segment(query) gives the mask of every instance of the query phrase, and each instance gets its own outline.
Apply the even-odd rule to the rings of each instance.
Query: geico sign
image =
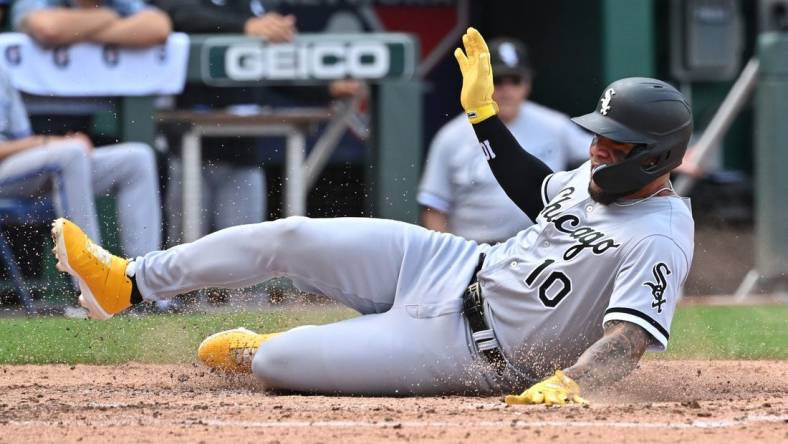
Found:
[[[238,45],[228,47],[225,54],[225,70],[228,77],[234,80],[243,81],[266,79],[333,79],[350,77],[371,79],[384,77],[388,73],[390,65],[389,51],[386,44],[375,42],[327,43],[311,43],[299,45],[281,44],[264,46]]]

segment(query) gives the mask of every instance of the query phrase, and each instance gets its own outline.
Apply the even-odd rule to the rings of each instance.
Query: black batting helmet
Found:
[[[693,125],[691,109],[685,97],[670,85],[657,79],[634,77],[617,80],[605,88],[594,112],[572,119],[575,123],[592,132],[621,143],[632,143],[637,146],[621,162],[596,168],[593,173],[594,182],[604,191],[624,195],[634,193],[650,182],[680,165],[692,133]]]
[[[499,76],[514,75],[526,79],[530,79],[532,74],[532,69],[527,48],[521,41],[511,38],[504,37],[491,40],[489,43],[490,60],[494,76]]]

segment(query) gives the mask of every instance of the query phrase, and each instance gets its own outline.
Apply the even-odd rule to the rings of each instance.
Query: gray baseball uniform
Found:
[[[435,209],[448,215],[448,231],[466,238],[482,242],[494,242],[507,239],[533,223],[506,194],[496,180],[488,165],[472,127],[463,113],[453,119],[440,129],[431,144],[417,199],[421,205]],[[523,103],[517,117],[506,125],[522,147],[542,161],[554,171],[563,171],[571,164],[576,164],[587,159],[592,136],[570,121],[566,115],[532,102],[528,101]]]
[[[503,244],[489,245],[395,221],[368,219],[310,219],[298,217],[230,228],[169,250],[150,253],[131,263],[128,269],[145,300],[158,300],[201,287],[244,287],[278,276],[288,276],[302,290],[324,294],[364,314],[354,319],[327,325],[294,329],[265,343],[254,356],[253,371],[268,387],[324,393],[367,394],[422,394],[472,392],[489,394],[515,390],[575,361],[588,346],[603,335],[603,322],[620,319],[640,325],[652,336],[652,350],[664,350],[680,287],[687,275],[693,252],[693,223],[687,201],[676,197],[655,197],[605,206],[596,203],[588,196],[589,162],[575,170],[549,175],[542,184],[545,207],[534,224]],[[472,334],[463,312],[462,293],[474,272],[480,253],[487,254],[478,276],[485,299],[488,330]],[[478,351],[498,345],[509,365],[500,376]]]
[[[150,147],[140,143],[124,143],[96,149],[91,151],[80,141],[73,139],[49,143],[44,146],[34,147],[0,159],[0,196],[31,198],[51,194],[58,214],[70,218],[84,228],[91,238],[99,239],[100,235],[94,200],[94,196],[112,194],[116,197],[124,253],[133,257],[160,248],[161,236],[161,215],[157,173],[154,155]],[[21,97],[11,83],[6,73],[0,70],[0,143],[31,136],[32,131]]]

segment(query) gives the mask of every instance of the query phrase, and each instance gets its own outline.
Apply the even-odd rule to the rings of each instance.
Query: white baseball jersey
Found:
[[[545,207],[538,216],[535,224],[508,241],[491,248],[479,276],[488,311],[487,315],[498,340],[510,361],[518,363],[525,372],[537,372],[572,365],[583,351],[603,335],[603,323],[614,320],[631,322],[645,329],[653,339],[649,348],[656,351],[664,350],[668,341],[670,325],[681,287],[688,274],[693,254],[694,224],[687,199],[669,196],[619,202],[606,206],[593,201],[587,192],[590,176],[590,161],[573,171],[555,173],[544,179],[542,191]]]
[[[432,208],[447,214],[449,232],[480,242],[494,242],[508,239],[533,222],[509,199],[494,177],[479,146],[479,142],[464,113],[450,121],[436,135],[431,145],[417,199],[421,205]],[[524,102],[517,118],[506,125],[519,143],[530,153],[541,160],[554,171],[564,170],[572,163],[577,163],[587,159],[592,136],[573,123],[563,114],[532,102]]]

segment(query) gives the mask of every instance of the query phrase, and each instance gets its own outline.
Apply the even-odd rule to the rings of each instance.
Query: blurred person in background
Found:
[[[154,153],[148,145],[131,143],[94,151],[91,140],[83,133],[74,133],[62,138],[49,137],[43,145],[35,138],[14,146],[34,149],[4,161],[3,166],[15,178],[20,170],[38,171],[33,179],[13,186],[3,185],[10,192],[37,190],[46,184],[48,177],[39,170],[49,168],[59,172],[57,177],[67,186],[58,187],[69,206],[60,210],[86,221],[90,230],[98,236],[98,225],[93,195],[97,193],[116,193],[120,223],[123,232],[127,227],[132,231],[123,238],[124,253],[133,256],[161,247],[161,205],[157,167]],[[12,4],[10,20],[13,29],[28,34],[42,46],[49,47],[83,43],[91,43],[136,48],[142,48],[165,43],[173,28],[166,14],[140,0],[17,0]],[[77,166],[90,169],[80,178],[70,169]],[[156,305],[161,312],[169,310],[170,302]],[[72,197],[72,193],[80,195],[78,200]]]
[[[142,0],[16,0],[12,10],[12,22],[15,30],[27,33],[44,46],[56,46],[84,42],[116,45],[126,47],[146,47],[162,43],[166,40],[171,31],[172,27],[167,15],[153,7],[149,6]]]
[[[158,181],[153,150],[143,143],[123,143],[95,149],[89,137],[83,133],[74,132],[61,136],[34,134],[19,92],[14,87],[5,71],[0,70],[0,197],[33,198],[52,196],[56,213],[83,222],[85,230],[95,236],[100,237],[99,223],[94,200],[95,196],[112,194],[116,199],[123,253],[133,258],[161,247],[161,214]]]
[[[683,158],[682,164],[674,170],[674,172],[692,177],[698,179],[705,177],[708,172],[705,167],[701,164],[697,149],[695,145],[688,147],[688,148]]]
[[[255,142],[228,137],[203,140],[203,159],[207,161],[203,171],[205,188],[203,208],[211,208],[211,213],[203,213],[203,233],[238,225],[259,222],[266,219],[266,189],[262,155]],[[290,43],[297,34],[297,21],[294,15],[283,15],[267,9],[260,0],[217,1],[205,0],[155,0],[151,2],[169,15],[175,31],[196,34],[241,34],[262,39],[270,43]],[[346,99],[366,93],[365,85],[355,80],[337,80],[326,86],[279,86],[268,88],[216,88],[203,85],[190,84],[177,101],[177,108],[198,110],[222,108],[235,105],[270,105],[277,102],[292,106],[323,106],[335,99]],[[170,169],[172,186],[168,186],[167,201],[170,214],[181,214],[181,197],[177,183],[182,175],[178,162],[173,162]],[[178,244],[181,240],[180,218],[172,217],[169,221],[168,245]],[[177,138],[169,137],[171,147]]]
[[[479,242],[496,243],[507,239],[533,223],[507,196],[494,177],[485,158],[488,152],[480,145],[466,116],[462,113],[450,121],[439,130],[431,143],[418,195],[418,201],[422,208],[422,225],[435,231],[448,232]],[[581,163],[587,159],[592,136],[570,121],[568,116],[528,100],[532,87],[533,71],[525,44],[509,37],[490,41],[491,62],[494,74],[494,99],[500,108],[498,115],[523,148],[542,161],[554,171],[561,171]]]
[[[155,0],[151,2],[168,14],[176,30],[182,32],[205,34],[223,33],[230,34],[243,34],[262,38],[269,42],[287,42],[292,40],[297,33],[296,24],[296,18],[292,15],[281,15],[273,11],[268,11],[260,0],[215,1],[210,0]]]

